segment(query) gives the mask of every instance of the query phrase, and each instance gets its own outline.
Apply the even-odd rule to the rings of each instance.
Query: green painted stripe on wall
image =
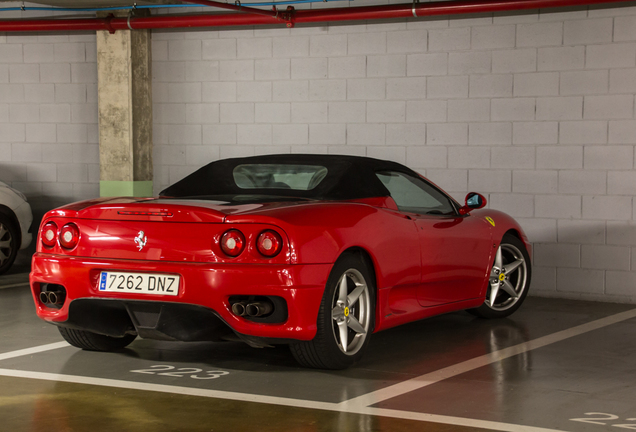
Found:
[[[124,196],[147,197],[153,196],[153,181],[100,181],[100,196],[103,197]]]

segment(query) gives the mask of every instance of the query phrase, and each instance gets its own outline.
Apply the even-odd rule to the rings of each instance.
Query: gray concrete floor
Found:
[[[464,312],[450,314],[391,329],[374,335],[364,360],[350,370],[334,372],[302,369],[294,362],[287,348],[253,349],[241,343],[172,343],[138,339],[120,353],[85,352],[66,345],[55,327],[40,321],[35,315],[24,266],[0,277],[0,342],[0,431],[245,431],[473,431],[496,430],[517,431],[613,431],[636,428],[636,314],[634,306],[529,297],[519,312],[504,320],[480,320]]]

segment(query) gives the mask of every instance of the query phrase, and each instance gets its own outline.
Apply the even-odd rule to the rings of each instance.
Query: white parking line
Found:
[[[501,361],[510,357],[548,345],[623,321],[636,317],[636,308],[555,333],[478,357],[426,374],[399,383],[364,395],[341,402],[341,406],[346,409],[353,409],[363,407],[368,407],[383,401],[414,391],[452,377]]]
[[[0,280],[0,289],[10,288],[29,285],[29,273],[18,273],[20,274],[4,275]],[[3,286],[2,282],[14,282]],[[17,282],[22,279],[27,279],[23,282]]]
[[[29,282],[25,282],[23,283],[19,283],[7,285],[0,285],[0,289],[4,289],[16,287],[21,286],[26,286],[30,285]]]
[[[19,273],[4,275],[3,278],[11,278],[22,277],[26,277],[28,278],[30,273],[29,272],[25,272],[23,273]]]
[[[146,391],[152,391],[164,393],[232,400],[243,402],[263,403],[298,408],[303,408],[368,415],[429,422],[509,432],[556,432],[558,430],[488,421],[421,413],[395,410],[372,408],[360,408],[353,410],[344,410],[340,404],[250,394],[157,384],[143,383],[139,382],[78,376],[4,369],[0,369],[0,375],[4,376],[81,384]]]
[[[222,391],[120,380],[7,369],[0,369],[0,376],[16,377],[120,388],[223,399],[304,408],[378,416],[488,429],[492,430],[512,432],[556,432],[556,430],[536,427],[415,412],[376,408],[370,405],[402,395],[438,382],[511,357],[636,317],[636,308],[628,311],[613,315],[488,354],[427,374],[339,403],[322,402]],[[1,354],[0,360],[47,351],[68,346],[65,341]]]
[[[66,342],[57,342],[44,345],[28,348],[0,354],[0,361],[13,358],[39,353],[56,349],[71,346]]]

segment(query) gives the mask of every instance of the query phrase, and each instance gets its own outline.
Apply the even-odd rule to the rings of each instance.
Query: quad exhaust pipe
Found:
[[[236,302],[231,305],[231,310],[233,314],[240,317],[244,316],[255,317],[260,317],[268,315],[272,313],[274,309],[274,305],[269,301],[258,301],[248,302],[245,301],[241,302]]]
[[[45,304],[60,305],[64,304],[64,292],[60,291],[44,291],[39,293],[39,297],[40,301]]]

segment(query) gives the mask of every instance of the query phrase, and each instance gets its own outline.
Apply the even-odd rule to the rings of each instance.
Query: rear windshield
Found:
[[[245,164],[236,166],[233,170],[233,177],[237,186],[242,189],[281,189],[304,190],[311,190],[318,186],[325,177],[328,171],[326,167],[314,165],[280,164]]]

